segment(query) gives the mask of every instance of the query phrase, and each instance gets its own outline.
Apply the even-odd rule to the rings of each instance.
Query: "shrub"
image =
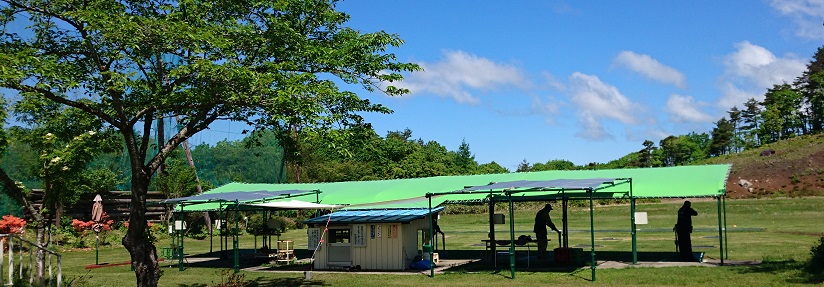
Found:
[[[227,269],[226,270],[222,270],[218,272],[220,278],[220,282],[214,282],[214,280],[210,286],[217,287],[243,287],[248,285],[251,283],[245,279],[245,274],[239,273],[235,273],[231,270]]]
[[[27,223],[26,221],[18,217],[11,215],[4,215],[0,221],[0,234],[21,233],[24,229]]]
[[[813,280],[818,281],[824,280],[824,235],[819,239],[818,243],[811,248],[811,257],[805,266],[805,270],[811,275]]]

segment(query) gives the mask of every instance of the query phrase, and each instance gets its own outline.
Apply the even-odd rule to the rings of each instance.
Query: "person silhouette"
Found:
[[[686,261],[696,261],[696,260],[692,253],[691,239],[690,235],[693,229],[692,222],[692,216],[696,216],[699,214],[693,208],[692,210],[690,201],[685,201],[677,213],[677,222],[675,226],[675,230],[677,235],[678,245],[681,260]]]
[[[553,209],[551,204],[546,204],[544,208],[538,211],[535,217],[535,221],[533,230],[536,234],[538,247],[538,258],[542,260],[547,250],[548,241],[547,232],[548,234],[547,226],[559,233],[561,232],[559,231],[551,220],[549,213]]]

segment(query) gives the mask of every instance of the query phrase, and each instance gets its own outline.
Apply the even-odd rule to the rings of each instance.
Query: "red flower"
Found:
[[[26,221],[20,218],[16,217],[12,215],[4,215],[0,221],[0,233],[4,234],[11,233],[19,233],[23,231],[25,226],[27,223]]]

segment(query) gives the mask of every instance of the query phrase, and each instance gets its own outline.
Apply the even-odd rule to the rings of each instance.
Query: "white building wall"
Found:
[[[427,235],[429,231],[428,218],[423,218],[407,224],[398,223],[368,224],[362,224],[361,229],[356,225],[346,225],[330,226],[330,229],[345,227],[350,228],[351,240],[351,266],[360,265],[362,270],[403,270],[408,269],[414,259],[419,253],[420,245],[419,230],[423,230]],[[329,266],[326,242],[328,242],[328,234],[323,234],[323,241],[315,254],[314,269],[329,269],[340,266]],[[308,229],[309,245],[309,250],[314,250],[315,246],[313,242],[320,242],[320,236],[323,232],[323,227]],[[357,230],[362,230],[363,234],[359,235]],[[357,236],[364,236],[357,240]]]

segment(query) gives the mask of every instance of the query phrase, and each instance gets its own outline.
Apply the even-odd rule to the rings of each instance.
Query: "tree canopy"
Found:
[[[159,275],[155,247],[145,237],[145,197],[152,175],[175,148],[185,140],[220,119],[245,121],[258,128],[271,127],[285,130],[299,125],[305,128],[321,130],[360,123],[359,112],[390,112],[387,108],[360,98],[353,92],[340,89],[332,79],[359,86],[369,91],[379,90],[390,95],[401,95],[408,91],[385,84],[402,79],[401,72],[418,70],[418,65],[398,61],[388,48],[400,46],[403,42],[398,36],[384,32],[364,33],[344,26],[349,16],[335,10],[336,1],[313,0],[297,1],[145,1],[1,0],[0,7],[0,86],[14,91],[19,98],[53,103],[73,108],[99,119],[104,125],[119,134],[129,156],[132,193],[129,230],[122,243],[130,252],[138,286],[156,286]],[[150,154],[150,131],[155,119],[180,116],[181,129]]]

